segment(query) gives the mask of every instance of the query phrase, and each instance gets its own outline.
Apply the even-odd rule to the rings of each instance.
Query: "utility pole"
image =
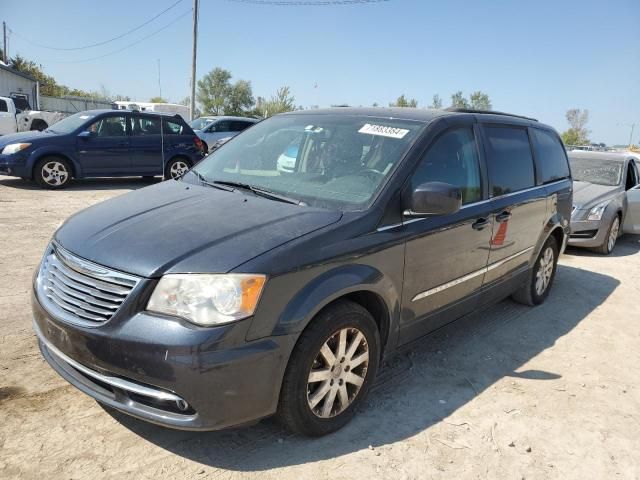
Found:
[[[633,132],[635,127],[635,123],[631,125],[631,130],[629,140],[629,149],[630,149],[633,143],[632,142]]]
[[[3,57],[2,61],[6,64],[8,63],[7,41],[6,22],[3,21]]]
[[[190,111],[191,120],[193,120],[195,116],[195,108],[196,76],[197,45],[198,16],[199,0],[194,0],[193,9],[193,37],[192,58],[191,81]]]

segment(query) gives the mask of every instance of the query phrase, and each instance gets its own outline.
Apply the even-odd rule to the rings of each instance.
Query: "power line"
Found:
[[[90,58],[73,61],[69,61],[53,62],[51,63],[60,63],[69,64],[82,63],[91,61],[99,59],[112,55],[119,53],[132,47],[163,31],[168,28],[174,24],[179,20],[192,12],[191,8],[164,26],[148,35],[134,42],[129,44],[124,47],[114,51],[98,56]]]
[[[100,42],[84,46],[67,48],[57,47],[53,47],[35,42],[27,38],[11,29],[10,28],[11,33],[15,34],[16,36],[29,43],[39,47],[52,50],[67,51],[81,50],[100,46],[122,38],[138,30],[147,25],[183,1],[184,0],[177,0],[177,1],[164,10],[145,22],[130,30],[110,39]]]
[[[230,2],[257,5],[293,6],[322,6],[345,5],[370,4],[388,2],[392,0],[307,0],[309,1],[301,0],[226,0]]]

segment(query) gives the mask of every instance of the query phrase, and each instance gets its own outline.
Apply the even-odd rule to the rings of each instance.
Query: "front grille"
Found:
[[[52,244],[47,250],[42,262],[37,280],[38,297],[48,311],[63,320],[81,325],[96,326],[108,321],[117,311],[140,280],[138,277],[118,272],[82,259],[56,245]]]

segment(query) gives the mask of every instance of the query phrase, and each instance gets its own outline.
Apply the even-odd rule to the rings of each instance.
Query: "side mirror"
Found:
[[[93,136],[94,134],[93,132],[87,130],[80,132],[78,135],[78,137],[86,140],[87,139]]]
[[[429,182],[420,185],[412,192],[410,209],[404,212],[406,216],[424,216],[453,214],[459,211],[462,205],[462,196],[461,189],[457,186],[441,182]]]

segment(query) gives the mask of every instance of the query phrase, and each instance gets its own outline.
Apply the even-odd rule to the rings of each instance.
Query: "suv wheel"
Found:
[[[556,273],[559,249],[555,239],[552,235],[544,244],[538,256],[530,273],[527,283],[513,295],[513,299],[521,303],[532,306],[543,303],[548,295]]]
[[[278,411],[278,415],[287,428],[302,435],[319,436],[333,432],[348,423],[355,414],[357,407],[366,396],[375,377],[378,368],[380,351],[380,338],[376,323],[369,312],[358,304],[348,301],[341,301],[323,310],[302,334],[292,354],[283,380]]]
[[[620,231],[620,216],[616,214],[611,223],[607,232],[607,234],[602,245],[594,249],[599,254],[606,255],[610,254],[613,250],[617,241]]]
[[[64,159],[56,157],[46,157],[37,162],[34,168],[34,178],[39,185],[43,188],[50,189],[59,189],[67,186],[71,179],[71,169],[69,163]]]
[[[188,171],[190,167],[190,162],[183,158],[179,157],[170,160],[166,165],[164,178],[165,180],[174,179],[178,179]]]

